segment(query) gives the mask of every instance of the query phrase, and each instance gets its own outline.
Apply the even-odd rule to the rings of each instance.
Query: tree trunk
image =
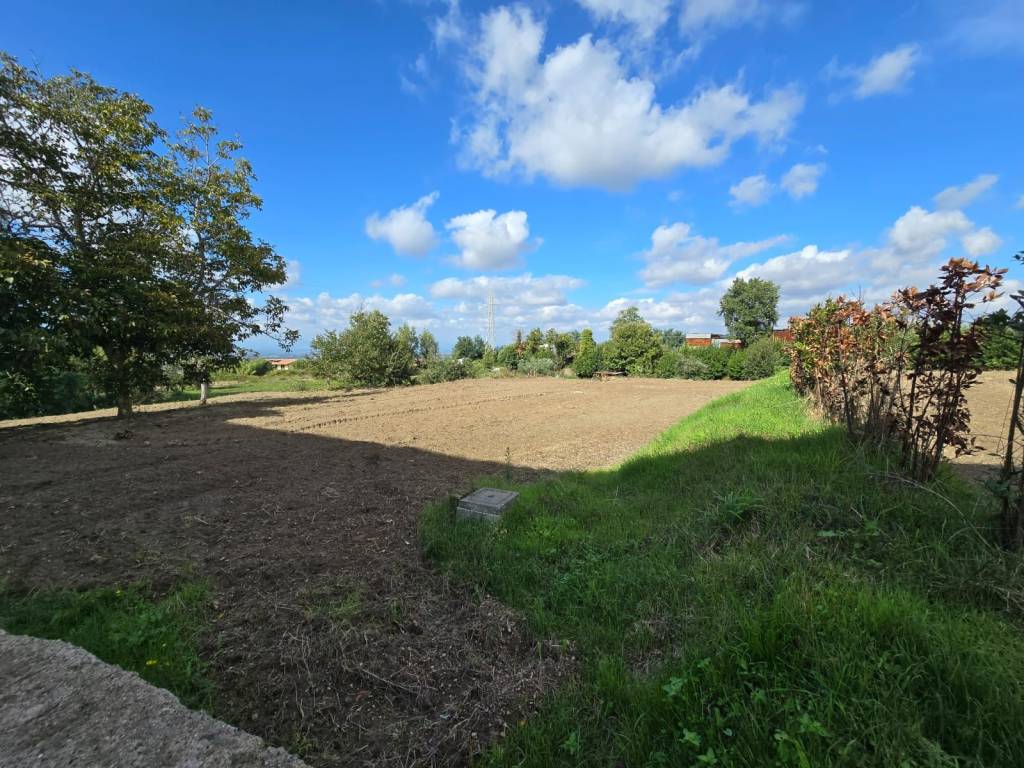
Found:
[[[204,406],[207,402],[209,394],[209,382],[204,380],[200,384],[200,404]]]
[[[130,388],[125,382],[119,386],[117,406],[117,416],[119,419],[124,418],[130,418],[133,414],[133,406]]]

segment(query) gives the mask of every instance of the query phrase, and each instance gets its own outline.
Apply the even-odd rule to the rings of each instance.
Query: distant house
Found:
[[[268,361],[275,370],[289,370],[293,363],[297,362],[297,358],[280,358],[276,359],[269,359]]]
[[[711,333],[686,333],[686,346],[697,347],[708,347],[712,346],[712,342],[715,335]]]
[[[738,348],[742,346],[742,342],[737,339],[731,339],[721,334],[709,333],[687,333],[685,342],[688,347],[709,347],[732,348]]]

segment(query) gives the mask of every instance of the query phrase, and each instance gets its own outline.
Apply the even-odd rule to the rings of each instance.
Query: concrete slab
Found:
[[[490,488],[481,488],[462,498],[459,502],[455,516],[459,520],[474,519],[489,522],[497,522],[504,510],[510,506],[518,497],[519,493]]]
[[[7,634],[0,629],[0,767],[35,768],[72,767],[93,768],[309,768],[304,762],[280,749],[267,746],[262,740],[202,713],[188,710],[169,692],[150,685],[134,673],[109,665],[77,646],[59,641]]]

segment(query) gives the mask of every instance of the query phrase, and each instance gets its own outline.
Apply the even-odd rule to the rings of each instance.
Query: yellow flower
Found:
[[[152,667],[157,665],[159,660],[155,659],[149,659],[145,662],[147,667]]]

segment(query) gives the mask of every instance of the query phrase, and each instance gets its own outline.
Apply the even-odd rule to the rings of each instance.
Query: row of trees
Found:
[[[81,374],[118,406],[119,416],[130,415],[135,400],[166,381],[168,366],[179,367],[192,382],[207,382],[213,369],[233,364],[240,358],[239,342],[259,334],[270,335],[287,348],[298,336],[284,327],[285,304],[265,291],[286,281],[285,261],[271,246],[253,237],[246,220],[262,203],[251,187],[255,175],[236,140],[219,139],[209,111],[198,107],[181,130],[171,136],[152,119],[150,106],[137,96],[107,88],[81,72],[47,79],[0,53],[0,409],[6,416],[38,413],[51,407],[69,370]]]
[[[441,357],[434,335],[425,330],[419,333],[407,324],[392,331],[389,319],[379,311],[359,311],[352,315],[347,329],[322,333],[312,341],[311,372],[345,386],[393,386],[415,382],[432,383],[482,375],[494,369],[531,375],[554,374],[570,366],[577,376],[588,378],[605,369],[621,371],[633,376],[706,379],[728,378],[753,379],[771,375],[782,361],[780,345],[764,335],[744,350],[685,347],[685,335],[676,330],[657,331],[642,317],[635,306],[623,310],[611,325],[610,339],[598,345],[590,329],[568,332],[532,330],[525,335],[518,333],[515,342],[491,350],[481,337],[458,337],[450,356]]]
[[[601,344],[596,343],[590,330],[563,332],[534,328],[525,337],[519,332],[514,342],[489,353],[482,337],[459,337],[453,349],[453,357],[465,360],[482,360],[489,365],[497,365],[514,370],[522,368],[556,370],[571,366],[578,375],[588,377],[603,369],[620,371],[637,376],[670,376],[696,374],[704,364],[702,356],[708,358],[708,378],[720,378],[725,375],[730,353],[725,350],[702,354],[691,350],[689,356],[678,353],[685,348],[685,333],[675,329],[656,329],[643,319],[635,306],[622,311],[611,326],[610,340]],[[779,287],[770,281],[755,278],[736,280],[721,298],[719,313],[731,336],[752,347],[760,340],[770,337],[778,318]],[[758,378],[751,370],[740,376],[746,358],[740,355],[729,373],[738,378]],[[767,350],[776,350],[776,346],[763,344],[754,356],[762,363],[769,363]],[[723,373],[714,375],[720,359]]]

